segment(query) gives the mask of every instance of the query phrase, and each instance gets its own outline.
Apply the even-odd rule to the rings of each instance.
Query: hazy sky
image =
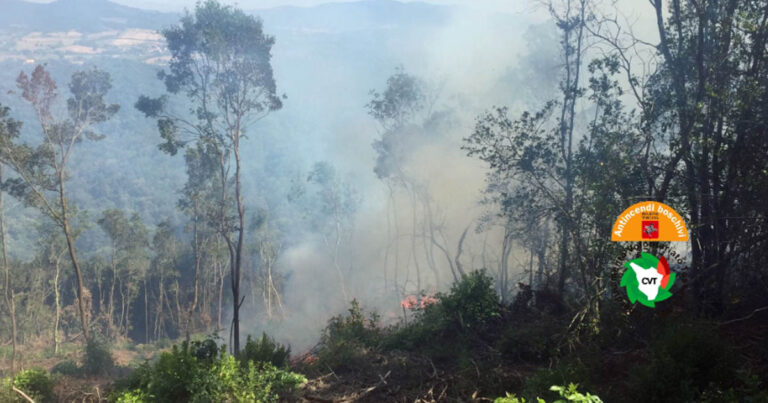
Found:
[[[529,0],[419,0],[423,2],[438,4],[459,4],[484,9],[517,13],[528,13],[532,7]],[[242,8],[247,9],[252,9],[269,8],[281,6],[303,6],[303,7],[332,2],[340,2],[345,0],[222,0],[223,3],[236,4]],[[167,11],[177,11],[185,8],[193,8],[197,0],[110,0],[116,3],[134,7]],[[25,0],[42,3],[47,3],[54,0]],[[400,0],[403,1],[414,1],[412,0]]]

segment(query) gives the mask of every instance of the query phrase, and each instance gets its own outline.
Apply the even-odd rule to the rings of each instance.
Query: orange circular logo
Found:
[[[652,201],[646,201],[632,205],[621,213],[613,224],[611,241],[653,242],[664,241],[689,241],[689,236],[687,228],[681,216],[669,206],[663,203]]]

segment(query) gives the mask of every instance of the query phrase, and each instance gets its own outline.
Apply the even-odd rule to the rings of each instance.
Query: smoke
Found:
[[[324,48],[300,54],[303,63],[297,66],[297,51],[280,44],[294,41],[293,34],[276,32],[275,70],[288,95],[285,110],[271,117],[270,126],[286,119],[297,118],[291,137],[302,144],[303,153],[294,159],[305,173],[314,161],[327,161],[336,168],[340,180],[351,185],[360,197],[349,227],[344,229],[338,253],[328,244],[328,228],[307,230],[305,221],[297,223],[302,240],[290,244],[279,256],[276,270],[284,276],[283,297],[286,315],[276,320],[254,320],[244,329],[255,334],[265,331],[299,351],[316,344],[320,332],[331,316],[343,313],[352,297],[389,320],[401,316],[399,302],[405,295],[445,291],[453,281],[459,240],[463,232],[467,232],[459,260],[465,271],[485,268],[496,271],[502,234],[492,227],[482,232],[477,231],[479,221],[490,209],[480,203],[485,185],[486,166],[461,150],[462,139],[471,133],[476,115],[496,104],[521,102],[509,82],[510,71],[518,68],[527,51],[524,36],[529,22],[518,16],[454,7],[440,24],[429,27],[406,27],[382,33],[374,47],[361,57],[376,59],[378,50],[388,53],[386,64],[325,60]],[[377,157],[372,144],[384,131],[364,110],[372,89],[381,90],[397,66],[424,81],[433,112],[447,114],[449,123],[427,132],[411,145],[402,169],[418,192],[395,184],[390,187],[373,173]],[[296,66],[312,67],[313,75],[300,69]],[[263,148],[276,147],[272,141],[265,142]],[[344,39],[345,33],[328,36]]]
[[[273,315],[266,314],[263,289],[263,264],[254,245],[260,235],[250,229],[245,238],[249,245],[244,285],[250,288],[242,312],[244,333],[257,335],[264,331],[299,350],[312,346],[330,317],[344,312],[353,297],[391,321],[401,315],[399,302],[405,295],[447,291],[460,264],[465,271],[483,268],[497,271],[502,234],[493,226],[478,232],[479,219],[494,212],[492,206],[480,205],[487,167],[461,150],[462,140],[472,132],[476,116],[495,105],[527,105],[546,97],[546,89],[532,95],[525,88],[556,89],[557,77],[551,76],[556,59],[557,37],[543,34],[550,26],[528,29],[542,19],[516,8],[463,5],[441,6],[419,2],[364,1],[302,9],[281,8],[259,11],[266,32],[276,37],[272,61],[279,92],[287,95],[284,108],[249,128],[242,144],[244,197],[249,218],[264,209],[280,231],[274,271],[282,299],[273,301]],[[139,95],[161,96],[163,86],[154,78],[160,63],[167,61],[154,39],[130,52],[96,41],[101,53],[76,55],[77,62],[97,65],[112,74],[114,87],[108,98],[123,105],[116,119],[103,127],[109,137],[99,144],[83,146],[73,163],[73,201],[96,218],[105,207],[137,211],[150,226],[167,219],[176,224],[179,235],[187,218],[177,210],[178,191],[185,182],[182,158],[170,158],[156,150],[158,139],[155,125],[131,107]],[[381,91],[398,67],[423,81],[431,111],[442,115],[443,123],[425,130],[407,145],[408,154],[402,166],[408,185],[382,181],[374,172],[377,154],[371,144],[382,136],[383,128],[365,112],[373,89]],[[334,233],[336,226],[322,196],[323,188],[306,180],[315,162],[326,161],[335,169],[334,183],[354,189],[354,209]],[[50,65],[62,87],[75,67],[54,51]],[[77,246],[84,251],[96,251],[105,240],[102,232],[86,229]],[[22,250],[25,222],[21,220],[12,228],[13,250]],[[15,111],[27,111],[20,120],[34,122],[28,106],[13,105]],[[20,70],[14,65],[5,69],[3,83],[14,83],[10,72]],[[232,301],[225,301],[224,325],[230,322]],[[290,199],[295,185],[307,193],[297,201]],[[69,46],[92,40],[83,35]],[[30,51],[43,60],[43,51],[38,47]],[[459,243],[466,231],[460,254]],[[223,289],[229,293],[228,279]]]
[[[496,276],[500,265],[503,228],[483,219],[495,216],[498,207],[481,204],[488,167],[461,150],[462,140],[472,132],[477,116],[495,106],[509,105],[513,116],[524,109],[535,110],[555,97],[560,79],[560,46],[557,30],[547,18],[545,9],[526,3],[512,10],[463,6],[433,9],[423,4],[407,11],[433,13],[415,18],[418,24],[401,24],[367,15],[367,24],[378,25],[375,30],[360,30],[360,21],[309,30],[286,29],[283,21],[264,14],[265,28],[277,37],[274,60],[278,83],[288,95],[285,110],[271,117],[264,130],[268,137],[261,144],[262,151],[277,153],[302,181],[315,161],[328,161],[337,171],[338,179],[354,188],[359,200],[336,250],[328,241],[328,228],[308,228],[306,221],[296,221],[290,232],[298,235],[281,253],[275,270],[283,276],[282,291],[285,314],[274,320],[253,320],[245,329],[252,334],[266,331],[300,352],[314,345],[330,317],[344,312],[353,297],[367,309],[377,311],[388,322],[401,316],[399,301],[409,295],[447,291],[461,265],[465,272],[484,268]],[[370,90],[381,90],[398,67],[424,82],[430,111],[445,115],[446,123],[430,129],[408,143],[402,170],[408,184],[383,181],[374,172],[377,154],[371,144],[382,136],[384,129],[366,113],[365,105],[371,100]],[[653,16],[625,1],[617,18],[630,23],[642,36],[653,30]],[[529,254],[515,245],[509,260],[511,285],[523,279]],[[398,3],[378,2],[396,8]]]

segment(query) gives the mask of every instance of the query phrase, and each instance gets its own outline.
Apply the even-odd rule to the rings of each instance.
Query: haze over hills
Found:
[[[405,3],[389,0],[376,0],[345,3],[329,3],[307,8],[287,7],[245,11],[263,18],[265,31],[276,38],[272,60],[279,92],[288,95],[283,108],[260,123],[258,136],[244,144],[250,157],[245,163],[251,200],[259,204],[280,204],[284,195],[280,187],[286,176],[295,176],[319,160],[329,160],[342,171],[353,173],[355,185],[362,193],[380,184],[373,174],[374,153],[371,144],[378,132],[364,110],[372,89],[381,88],[398,66],[424,77],[441,90],[442,97],[462,103],[463,113],[490,105],[501,91],[497,84],[520,52],[522,42],[507,39],[521,37],[527,24],[517,17],[500,14],[484,15],[457,7],[414,2]],[[0,103],[11,106],[15,118],[27,122],[23,132],[33,138],[36,131],[32,110],[9,92],[15,89],[15,79],[21,70],[29,72],[37,63],[45,63],[63,90],[73,71],[94,65],[112,74],[113,89],[107,98],[122,105],[117,116],[101,128],[108,136],[98,143],[84,144],[73,164],[72,197],[82,209],[112,207],[139,212],[149,224],[176,217],[175,199],[185,180],[183,160],[164,155],[155,148],[159,140],[154,123],[144,118],[132,107],[139,95],[159,96],[162,87],[155,77],[167,59],[164,40],[157,31],[179,21],[181,14],[156,12],[123,6],[106,0],[59,0],[45,5],[13,0],[5,1],[0,19]],[[22,224],[10,229],[20,244],[26,235]],[[362,202],[377,203],[375,199]]]
[[[105,0],[59,0],[49,3],[32,3],[21,0],[8,0],[3,6],[3,11],[0,15],[0,60],[14,59],[26,61],[57,58],[79,64],[95,56],[126,58],[151,63],[162,63],[163,44],[158,31],[177,22],[183,13],[167,13],[128,7]],[[354,47],[373,39],[379,46],[369,49],[385,57],[391,51],[380,48],[394,42],[394,46],[406,51],[414,44],[420,44],[459,20],[466,22],[478,17],[475,12],[457,7],[415,2],[403,3],[391,0],[368,0],[355,2],[328,3],[313,7],[283,7],[246,11],[263,19],[266,32],[276,36],[279,43],[274,52],[289,50],[312,51],[317,45],[332,44],[339,52],[339,57],[345,57],[344,46]],[[503,15],[494,15],[484,21],[495,29],[515,29],[519,32],[524,23],[514,17]],[[292,45],[312,44],[310,49],[297,49],[282,45],[288,42]],[[394,59],[403,59],[401,55],[391,54]]]
[[[34,3],[21,0],[6,0],[3,5],[3,12],[0,16],[0,28],[24,31],[52,32],[74,30],[85,33],[132,28],[158,29],[176,22],[182,13],[161,12],[130,7],[104,0],[59,0],[49,3]],[[444,23],[450,15],[452,7],[415,2],[405,3],[389,0],[369,0],[365,1],[330,3],[309,7],[286,6],[267,9],[254,9],[245,11],[262,16],[273,29],[334,30],[336,31],[368,29],[394,28],[412,25],[430,25]]]

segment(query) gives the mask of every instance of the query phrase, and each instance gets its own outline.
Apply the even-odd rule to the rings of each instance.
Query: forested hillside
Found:
[[[556,0],[503,11],[483,5],[376,0],[263,9],[208,0],[170,14],[96,0],[59,0],[46,4],[12,0],[0,5],[0,217],[2,314],[0,318],[0,401],[112,401],[117,402],[254,401],[581,401],[768,401],[768,290],[766,207],[768,180],[768,6],[761,1],[612,3],[588,0]],[[652,202],[677,211],[685,224],[685,241],[656,241],[659,217],[642,213],[642,242],[612,242],[615,220],[637,202]]]

